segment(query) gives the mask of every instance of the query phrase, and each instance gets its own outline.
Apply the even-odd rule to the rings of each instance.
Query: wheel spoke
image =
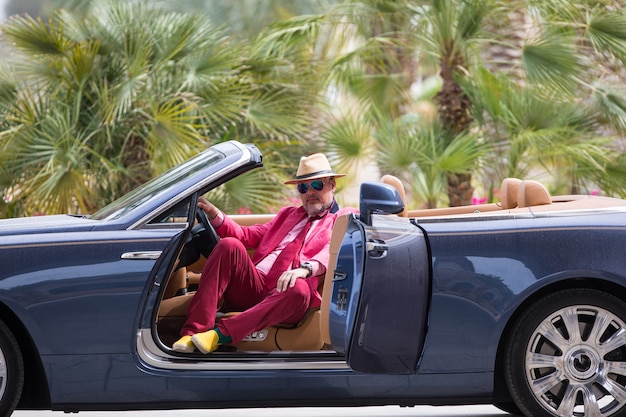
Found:
[[[602,415],[597,399],[592,386],[586,386],[582,391],[584,414],[585,417],[601,417]]]
[[[600,341],[603,334],[606,330],[613,320],[612,319],[612,315],[605,311],[599,311],[596,315],[593,325],[593,327],[590,332],[588,340],[596,345],[600,345]]]
[[[620,329],[608,339],[601,344],[598,344],[597,347],[602,356],[607,354],[618,348],[623,347],[626,343],[626,329]]]
[[[528,355],[527,362],[528,369],[532,369],[552,367],[561,370],[563,367],[563,360],[562,356],[549,355],[537,353],[532,353]]]
[[[539,397],[562,381],[561,377],[562,373],[560,370],[556,370],[556,371],[549,374],[540,378],[536,379],[531,382],[531,387],[534,393]]]
[[[568,340],[563,337],[561,333],[558,332],[551,322],[546,321],[541,324],[537,330],[537,333],[541,334],[545,338],[558,348],[564,351],[567,347],[570,344]]]
[[[595,381],[598,383],[617,401],[621,404],[624,404],[626,401],[626,387],[622,386],[612,379],[603,377],[599,378]]]
[[[582,338],[580,333],[579,322],[578,307],[569,307],[562,310],[561,317],[563,320],[566,329],[569,336],[567,343],[568,346],[574,344],[582,343]]]
[[[558,407],[557,414],[563,416],[568,416],[573,415],[573,411],[576,404],[576,400],[578,389],[574,388],[572,385],[568,385],[565,390],[561,402]]]
[[[611,373],[623,376],[626,376],[626,362],[607,361],[606,363],[605,361],[605,375],[607,375]]]
[[[0,383],[6,379],[7,375],[7,369],[5,365],[4,364],[0,364]]]

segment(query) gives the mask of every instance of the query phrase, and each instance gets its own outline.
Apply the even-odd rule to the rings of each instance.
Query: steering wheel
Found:
[[[198,260],[201,255],[207,258],[219,240],[219,237],[210,222],[206,214],[202,209],[198,208],[196,212],[196,216],[198,223],[194,225],[188,238],[180,254],[177,268],[185,267],[192,264]]]
[[[198,236],[201,244],[199,249],[201,254],[206,257],[208,256],[219,240],[219,237],[210,222],[204,210],[198,207],[196,211],[196,217],[199,223],[191,230],[194,237]],[[197,227],[201,225],[201,228]]]

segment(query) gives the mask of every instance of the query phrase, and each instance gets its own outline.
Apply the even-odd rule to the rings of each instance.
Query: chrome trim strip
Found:
[[[152,337],[151,329],[140,329],[137,334],[137,350],[140,360],[147,365],[154,368],[164,370],[216,371],[239,371],[262,370],[350,370],[345,361],[325,359],[323,350],[319,352],[320,359],[313,361],[298,360],[286,358],[270,358],[266,357],[252,358],[233,358],[222,360],[216,360],[212,358],[205,360],[190,357],[189,359],[179,356],[173,356],[163,351],[157,346]],[[328,350],[328,354],[334,353]]]
[[[140,260],[154,260],[158,259],[161,255],[163,251],[142,251],[140,252],[126,252],[121,255],[121,259]]]

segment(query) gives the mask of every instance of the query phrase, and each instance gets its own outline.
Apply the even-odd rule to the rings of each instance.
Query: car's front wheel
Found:
[[[526,310],[517,322],[506,345],[505,358],[505,376],[508,388],[516,404],[526,415],[535,417],[574,416],[616,417],[626,415],[626,308],[623,301],[612,295],[594,289],[571,289],[557,292],[539,300]]]
[[[0,320],[0,416],[8,416],[12,413],[19,401],[22,391],[24,380],[24,366],[22,356],[15,338],[8,327]]]

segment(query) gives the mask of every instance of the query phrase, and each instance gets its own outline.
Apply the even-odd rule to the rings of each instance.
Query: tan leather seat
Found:
[[[398,190],[403,201],[404,206],[404,210],[397,215],[403,217],[408,217],[406,194],[403,183],[400,179],[392,175],[387,174],[380,178],[381,182],[392,186]]]
[[[236,345],[237,350],[242,351],[261,351],[265,352],[278,351],[295,351],[320,350],[324,344],[321,340],[319,331],[320,325],[320,308],[308,310],[301,322],[294,326],[284,325],[277,325],[255,332]],[[223,317],[228,317],[239,313],[226,313]]]
[[[548,191],[544,185],[537,181],[531,180],[524,180],[519,184],[517,199],[518,207],[527,207],[550,204],[552,203],[551,197]]]
[[[170,346],[180,337],[179,332],[186,319],[187,308],[192,298],[194,293],[186,292],[187,283],[186,272],[186,267],[173,271],[168,282],[158,309],[156,323],[158,331],[159,337],[165,345]]]
[[[330,307],[332,295],[334,272],[334,267],[336,264],[339,251],[349,223],[350,215],[342,215],[336,219],[331,236],[329,251],[330,255],[329,262],[329,267],[325,275],[322,300],[320,311],[320,331],[321,341],[326,345],[331,345],[329,323],[330,311]]]
[[[499,192],[499,196],[502,209],[510,209],[518,207],[518,194],[519,186],[522,180],[515,178],[505,178],[502,182]]]
[[[320,308],[311,308],[306,313],[300,322],[295,325],[277,325],[261,330],[250,335],[235,347],[241,351],[287,351],[292,350],[296,351],[315,350],[320,350],[323,345],[320,334]],[[323,298],[324,278],[319,282],[318,291]],[[224,317],[233,316],[238,312],[224,314]]]
[[[163,299],[168,299],[180,294],[186,290],[187,286],[186,267],[181,267],[183,268],[176,269],[171,275],[168,281],[163,297]]]

